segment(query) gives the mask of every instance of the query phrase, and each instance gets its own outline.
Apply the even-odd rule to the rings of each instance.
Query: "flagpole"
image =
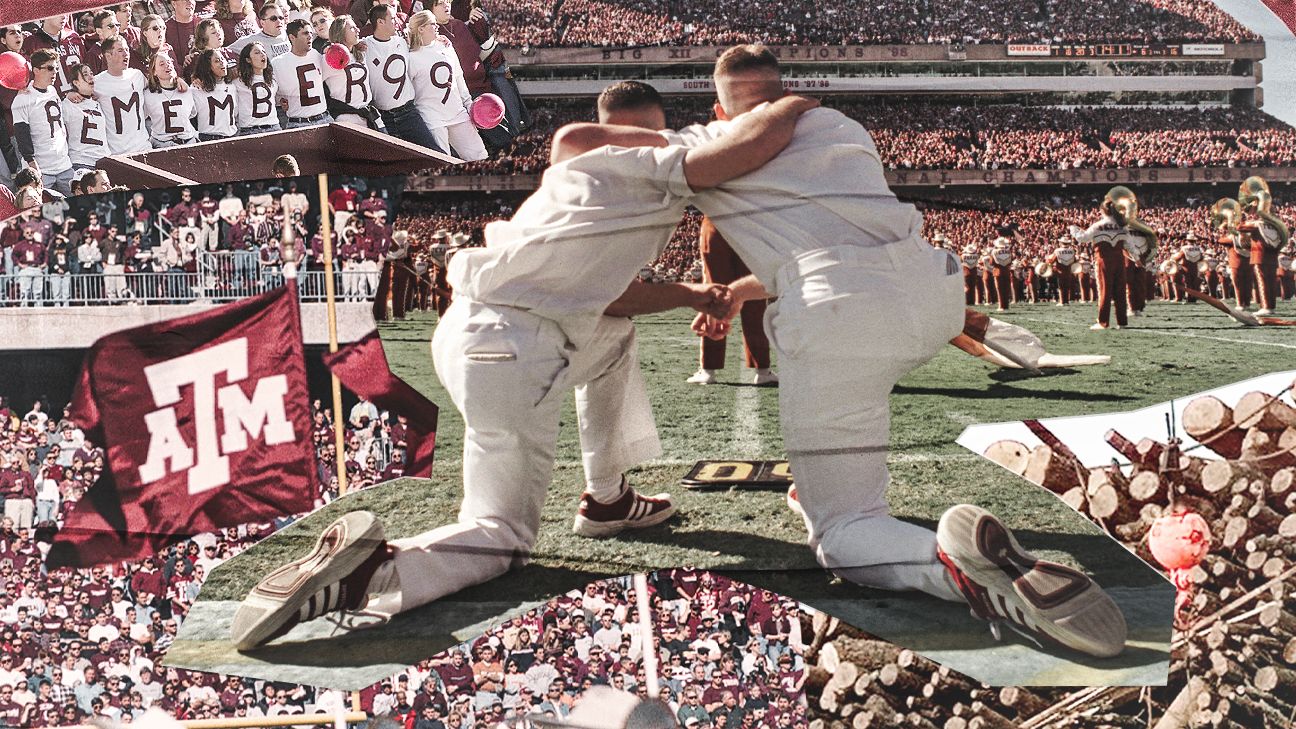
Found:
[[[321,230],[325,275],[325,286],[327,313],[327,321],[330,353],[337,353],[338,346],[333,249],[331,224],[333,212],[328,202],[328,177],[325,172],[318,175],[321,216]],[[340,381],[336,375],[331,375],[336,455],[335,467],[338,481],[339,496],[348,491],[347,482],[343,408]]]

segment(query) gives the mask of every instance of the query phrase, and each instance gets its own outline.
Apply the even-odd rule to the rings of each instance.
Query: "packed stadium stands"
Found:
[[[1252,107],[1162,107],[1059,107],[987,102],[978,104],[910,100],[893,97],[825,97],[824,105],[839,109],[865,126],[873,135],[885,164],[892,169],[1061,169],[1091,168],[1245,166],[1291,166],[1296,163],[1296,129]],[[593,119],[593,100],[533,102],[534,129],[522,136],[498,159],[441,168],[436,173],[445,176],[492,174],[539,174],[548,163],[548,137],[564,123]],[[672,126],[706,122],[709,114],[709,99],[672,100],[669,122]]]
[[[893,1],[827,5],[812,2],[764,3],[751,0],[704,0],[700,2],[612,2],[608,0],[510,0],[498,4],[494,12],[501,20],[501,40],[516,47],[719,45],[756,41],[780,45],[825,44],[879,44],[1081,42],[1244,42],[1257,40],[1254,35],[1208,0],[1135,0],[1131,2],[1060,0],[970,2],[966,0]]]
[[[103,468],[103,450],[47,402],[19,405],[0,398],[0,480],[5,513],[0,525],[0,633],[0,724],[21,729],[68,725],[106,719],[126,722],[155,705],[182,720],[223,716],[253,717],[330,711],[345,701],[338,692],[164,667],[161,661],[211,570],[292,519],[200,535],[140,561],[87,569],[46,571],[41,563],[51,535]],[[559,597],[460,646],[422,662],[360,693],[363,711],[390,717],[411,728],[436,719],[451,729],[485,729],[506,718],[531,712],[565,716],[584,690],[599,683],[644,693],[643,640],[627,579],[613,579]],[[706,572],[674,570],[654,575],[651,585],[663,690],[685,726],[712,727],[722,713],[732,728],[748,713],[763,727],[804,727],[803,625],[798,604]],[[401,425],[360,401],[347,417],[347,461],[356,488],[400,476]],[[333,478],[331,413],[316,409],[316,451],[323,484]],[[382,427],[368,428],[372,415]]]
[[[324,293],[319,204],[314,179],[296,178],[264,182],[197,186],[145,192],[113,192],[54,200],[0,224],[0,247],[3,251],[3,266],[0,270],[0,304],[31,306],[66,306],[100,304],[182,304],[197,301],[224,301],[257,293],[282,283],[287,266],[299,277],[303,298],[318,301]],[[337,290],[345,300],[364,301],[375,294],[381,262],[391,244],[391,219],[399,185],[390,181],[336,179],[331,199],[337,213],[332,221],[335,246]]]

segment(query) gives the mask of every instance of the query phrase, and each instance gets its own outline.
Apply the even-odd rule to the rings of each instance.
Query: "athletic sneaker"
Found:
[[[799,502],[795,483],[789,487],[786,497],[786,502],[790,510],[800,516],[804,517],[804,511]]]
[[[1108,330],[1108,325],[1099,322],[1091,325],[1090,329],[1095,331],[1102,330]]]
[[[1258,316],[1271,316],[1274,312],[1273,310],[1266,308],[1261,308],[1254,313]]]
[[[1122,652],[1128,631],[1122,613],[1112,599],[1086,575],[1069,567],[1041,560],[1022,549],[1007,527],[988,511],[972,505],[958,505],[945,512],[937,527],[938,555],[970,605],[974,616],[990,622],[992,634],[999,640],[1001,624],[1037,642],[1045,641],[1099,657],[1112,657]]]
[[[582,494],[579,509],[574,522],[573,531],[580,536],[595,538],[611,537],[627,529],[645,528],[659,524],[670,518],[675,512],[669,493],[660,493],[648,498],[637,494],[633,488],[625,486],[623,494],[615,501],[606,505],[595,500],[587,493]]]
[[[761,368],[755,370],[753,378],[753,384],[758,385],[778,384],[779,380],[778,376],[769,368]]]
[[[372,512],[356,511],[344,515],[333,522],[320,534],[313,549],[308,555],[283,566],[263,578],[246,597],[234,616],[230,637],[239,651],[248,650],[286,633],[295,625],[332,612],[363,608],[374,585],[391,578],[394,566],[381,523]]]
[[[695,384],[714,384],[718,381],[717,370],[705,369],[699,369],[699,370],[685,381],[688,383]]]

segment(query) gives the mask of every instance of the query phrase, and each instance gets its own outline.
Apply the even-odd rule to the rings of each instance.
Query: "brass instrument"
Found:
[[[1122,186],[1115,186],[1108,191],[1101,206],[1103,211],[1114,218],[1122,225],[1129,225],[1133,221],[1137,219],[1138,205],[1136,196],[1129,188]]]
[[[1051,278],[1054,274],[1053,268],[1048,262],[1039,262],[1034,267],[1034,271],[1037,276],[1046,279]]]
[[[1082,261],[1077,261],[1072,264],[1070,268],[1070,272],[1074,275],[1081,275],[1084,271],[1084,267]]]
[[[1211,269],[1211,264],[1207,260],[1203,260],[1197,263],[1197,270],[1200,275],[1207,275]]]
[[[1168,259],[1160,265],[1159,270],[1165,274],[1172,277],[1177,275],[1180,271],[1180,267],[1177,261],[1173,259]]]
[[[1211,210],[1211,227],[1220,233],[1230,237],[1233,248],[1245,256],[1249,256],[1250,247],[1238,230],[1242,215],[1241,205],[1235,200],[1231,198],[1221,198],[1214,203]]]
[[[1266,181],[1258,176],[1250,176],[1240,184],[1237,201],[1243,210],[1248,212],[1255,211],[1267,213],[1272,213],[1272,195]]]

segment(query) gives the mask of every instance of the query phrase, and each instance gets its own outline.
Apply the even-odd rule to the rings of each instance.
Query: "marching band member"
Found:
[[[1089,253],[1081,253],[1079,257],[1080,261],[1080,272],[1078,276],[1081,302],[1091,303],[1097,300],[1097,288],[1096,286],[1094,266]]]
[[[1292,300],[1296,295],[1296,250],[1289,246],[1279,253],[1278,260],[1279,267],[1278,272],[1278,279],[1281,298],[1285,301]]]
[[[1204,253],[1194,232],[1189,231],[1184,242],[1171,258],[1177,266],[1177,270],[1172,276],[1173,298],[1177,301],[1195,302],[1195,300],[1186,293],[1187,289],[1201,290],[1200,274],[1204,257]]]
[[[1133,192],[1122,186],[1118,186],[1109,190],[1100,207],[1102,217],[1085,231],[1075,226],[1070,227],[1071,237],[1079,244],[1093,246],[1097,263],[1098,294],[1099,304],[1097,323],[1090,327],[1094,330],[1104,330],[1109,328],[1111,310],[1115,308],[1118,329],[1127,325],[1126,277],[1126,241],[1129,223],[1133,220],[1136,208]]]
[[[995,274],[992,251],[985,251],[978,260],[978,266],[981,289],[984,293],[983,303],[1004,306],[999,301],[995,280]]]
[[[1128,214],[1126,226],[1125,246],[1127,287],[1129,292],[1128,301],[1130,312],[1133,316],[1143,316],[1147,300],[1151,297],[1152,289],[1150,285],[1151,268],[1156,257],[1158,233],[1137,219],[1137,201],[1132,191],[1121,187],[1128,195]]]
[[[963,249],[960,257],[962,262],[964,284],[965,302],[968,306],[984,302],[985,296],[984,288],[979,273],[979,256],[975,245],[970,244]]]
[[[1240,186],[1238,200],[1244,217],[1238,228],[1250,244],[1250,262],[1257,292],[1257,302],[1261,307],[1256,313],[1260,315],[1272,315],[1278,296],[1278,252],[1289,242],[1290,234],[1286,226],[1272,211],[1272,197],[1267,184],[1261,177],[1253,176],[1246,179]]]
[[[995,291],[999,312],[1007,311],[1009,303],[1013,295],[1012,289],[1013,277],[1013,255],[1007,238],[1001,236],[995,240],[990,257],[990,266],[992,287]]]
[[[1242,221],[1242,211],[1237,201],[1230,198],[1222,198],[1213,205],[1211,213],[1211,226],[1217,233],[1217,242],[1228,246],[1228,266],[1229,276],[1239,309],[1245,309],[1251,304],[1254,279],[1251,263],[1251,248],[1245,236],[1241,234],[1238,227]]]
[[[1076,262],[1076,251],[1070,238],[1063,236],[1057,240],[1059,245],[1048,257],[1046,261],[1052,268],[1057,287],[1057,306],[1063,306],[1078,298],[1078,282],[1075,275],[1072,271],[1072,267]]]

